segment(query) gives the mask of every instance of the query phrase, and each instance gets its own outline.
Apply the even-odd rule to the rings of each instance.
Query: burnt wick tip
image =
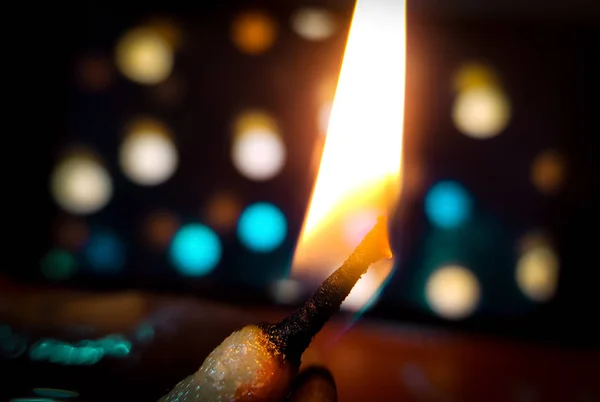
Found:
[[[301,356],[309,345],[312,339],[321,329],[331,316],[337,312],[341,304],[346,298],[356,283],[369,267],[373,263],[385,258],[391,258],[392,254],[388,239],[387,222],[384,217],[380,217],[375,225],[344,263],[325,280],[301,308],[278,323],[274,324],[266,324],[262,327],[280,352],[284,354],[285,359],[299,365]]]

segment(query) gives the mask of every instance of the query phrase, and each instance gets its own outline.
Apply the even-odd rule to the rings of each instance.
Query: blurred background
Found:
[[[155,400],[200,365],[205,356],[231,331],[247,323],[276,320],[301,303],[316,286],[293,276],[291,265],[317,172],[354,6],[351,0],[293,1],[159,2],[84,2],[42,13],[43,23],[31,24],[36,46],[21,48],[9,64],[20,75],[32,68],[44,71],[18,79],[15,100],[23,100],[25,115],[17,118],[16,144],[5,148],[8,176],[4,193],[16,225],[8,231],[0,274],[0,364],[4,379],[0,398],[47,398],[57,400]],[[317,337],[304,362],[327,364],[338,383],[340,400],[541,401],[600,401],[598,339],[598,166],[595,139],[597,132],[600,7],[594,1],[542,2],[407,1],[407,39],[402,192],[390,229],[396,264],[383,284],[361,281],[338,317]],[[366,213],[347,222],[349,243],[368,228],[373,217]]]

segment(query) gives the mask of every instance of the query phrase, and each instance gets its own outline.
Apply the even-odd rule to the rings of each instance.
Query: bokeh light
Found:
[[[173,237],[180,225],[179,220],[175,214],[169,211],[162,210],[160,211],[156,211],[152,213],[147,217],[144,228],[146,237],[149,243],[160,248],[165,248],[170,244]]]
[[[234,144],[232,158],[237,169],[248,178],[259,181],[267,180],[273,177],[280,171],[284,164],[286,151],[282,141],[276,134],[266,131],[253,131],[237,139]]]
[[[490,67],[483,63],[479,62],[469,62],[461,66],[456,73],[454,79],[454,90],[459,93],[465,91],[476,88],[479,88],[491,85],[499,85],[499,81],[495,72]]]
[[[269,49],[275,41],[277,34],[277,25],[275,20],[269,15],[262,11],[246,11],[236,16],[232,22],[231,31],[231,39],[236,47],[243,53],[254,55],[262,53]]]
[[[438,227],[445,229],[455,228],[461,225],[469,219],[472,212],[472,202],[470,197],[466,190],[458,183],[453,181],[441,181],[436,184],[430,189],[425,198],[425,211],[427,216],[431,223]]]
[[[63,158],[56,166],[51,176],[51,189],[52,195],[58,205],[66,211],[75,214],[89,214],[97,212],[107,205],[113,193],[112,181],[108,173],[98,160],[89,153],[77,151]]]
[[[53,249],[45,255],[41,262],[41,272],[46,278],[59,281],[70,278],[76,272],[77,265],[75,257],[66,250],[57,249]]]
[[[304,7],[294,12],[291,18],[291,24],[292,28],[298,35],[307,40],[316,41],[327,39],[335,32],[336,26],[334,19],[330,12],[324,9],[312,7]]]
[[[90,239],[84,248],[84,255],[87,262],[93,271],[99,273],[116,273],[123,269],[125,264],[125,246],[119,237],[112,231],[103,229],[92,232]]]
[[[167,79],[172,72],[174,63],[174,54],[173,49],[168,40],[159,32],[148,26],[134,28],[127,32],[120,38],[116,47],[115,54],[116,64],[122,74],[134,82],[145,85],[155,85]]]
[[[504,92],[493,86],[469,89],[458,94],[453,107],[452,116],[455,125],[459,131],[470,137],[480,139],[485,139],[493,137],[501,133],[506,127],[510,119],[510,104]]]
[[[178,154],[169,132],[165,125],[155,120],[147,118],[140,118],[129,125],[124,139],[120,147],[119,161],[124,174],[132,181],[140,185],[150,186],[161,184],[170,178],[176,170],[178,163]]]
[[[296,280],[292,279],[280,279],[270,284],[269,288],[270,294],[272,298],[276,303],[281,304],[294,304],[301,301],[303,294],[303,290],[302,283]]]
[[[541,193],[549,195],[554,194],[559,191],[565,180],[565,162],[561,154],[554,150],[547,150],[542,152],[535,158],[531,167],[531,180],[533,184]]]
[[[279,134],[275,121],[268,115],[262,112],[250,111],[241,114],[235,121],[232,151],[232,159],[235,167],[241,174],[252,180],[261,181],[271,179],[281,171],[286,161],[286,148]]]
[[[171,244],[170,251],[170,257],[173,264],[180,273],[187,276],[203,276],[208,274],[216,267],[220,260],[222,252],[222,248],[220,240],[213,230],[204,225],[194,223],[183,225],[175,235]]]
[[[217,231],[223,233],[230,232],[235,226],[242,209],[241,201],[237,197],[230,193],[224,192],[220,192],[213,195],[209,200],[202,214],[206,222]]]
[[[29,356],[31,360],[38,361],[42,361],[46,360],[52,363],[66,365],[92,365],[97,363],[105,357],[123,358],[129,355],[133,345],[123,336],[119,334],[112,334],[100,339],[90,340],[82,340],[74,344],[53,339],[41,339],[32,346],[29,351]],[[68,396],[62,394],[63,399]],[[54,390],[57,392],[61,390]]]
[[[92,365],[98,362],[103,358],[105,353],[102,347],[98,347],[90,346],[83,344],[74,345],[69,343],[59,341],[52,339],[42,339],[30,347],[29,354],[30,359],[34,361],[47,361],[58,364],[67,365]]]
[[[283,241],[287,234],[287,222],[285,217],[279,208],[272,204],[264,202],[260,202],[248,206],[242,213],[238,222],[237,233],[240,240],[246,247],[256,252],[270,252],[277,248]]]
[[[86,346],[90,346],[101,347],[104,351],[106,355],[114,357],[121,358],[126,357],[130,352],[132,348],[132,343],[121,334],[111,334],[99,339],[95,340],[91,340],[85,341]]]
[[[480,285],[475,275],[469,270],[463,267],[455,265],[447,265],[436,269],[428,279],[426,286],[426,299],[428,304],[433,311],[442,317],[448,319],[456,320],[465,318],[473,313],[476,309],[480,299]]]
[[[534,233],[524,237],[521,242],[521,254],[516,266],[515,277],[517,285],[524,295],[536,302],[545,302],[551,299],[555,294],[558,286],[559,272],[559,261],[557,256],[553,249],[547,240],[543,235]]]
[[[454,87],[457,95],[453,105],[452,116],[455,125],[459,131],[472,138],[485,139],[493,137],[499,134],[506,128],[511,116],[510,102],[502,89],[497,76],[491,68],[482,63],[472,62],[462,66],[456,74],[454,80]]]

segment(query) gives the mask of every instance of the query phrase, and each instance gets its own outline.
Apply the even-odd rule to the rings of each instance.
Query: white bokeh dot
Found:
[[[431,274],[426,285],[426,299],[431,309],[440,316],[447,319],[456,320],[465,318],[472,314],[476,309],[480,298],[480,286],[476,276],[469,269],[456,265],[447,265],[439,268]]]
[[[464,90],[459,93],[454,103],[452,114],[453,121],[458,130],[469,137],[480,139],[486,139],[494,137],[501,133],[506,127],[510,119],[510,104],[506,96],[499,88],[492,86],[482,86]]]
[[[175,146],[169,137],[160,133],[149,131],[142,131],[128,136],[121,145],[120,152],[120,164],[124,173],[129,179],[138,184],[148,186],[161,184],[170,178],[176,170],[178,163],[178,156]]]
[[[51,180],[51,193],[57,204],[66,211],[75,214],[88,214],[96,212],[103,208],[109,201],[113,192],[113,188],[112,181],[107,171],[96,159],[84,154],[77,154],[66,157],[59,162],[52,173]]]
[[[336,25],[331,13],[324,9],[312,7],[306,7],[298,10],[291,16],[291,24],[292,28],[298,35],[307,40],[316,41],[327,39],[335,32]]]
[[[235,166],[240,173],[250,179],[258,181],[264,181],[272,178],[278,174],[284,166],[286,158],[286,150],[282,140],[275,132],[265,129],[258,128],[249,130],[237,136],[234,140],[232,151],[232,159]]]

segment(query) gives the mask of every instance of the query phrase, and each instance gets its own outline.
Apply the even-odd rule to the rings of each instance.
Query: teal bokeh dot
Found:
[[[240,240],[246,247],[253,251],[263,253],[272,251],[281,245],[287,234],[287,222],[285,217],[279,208],[272,204],[264,202],[249,205],[242,213],[238,222],[237,233]]]

